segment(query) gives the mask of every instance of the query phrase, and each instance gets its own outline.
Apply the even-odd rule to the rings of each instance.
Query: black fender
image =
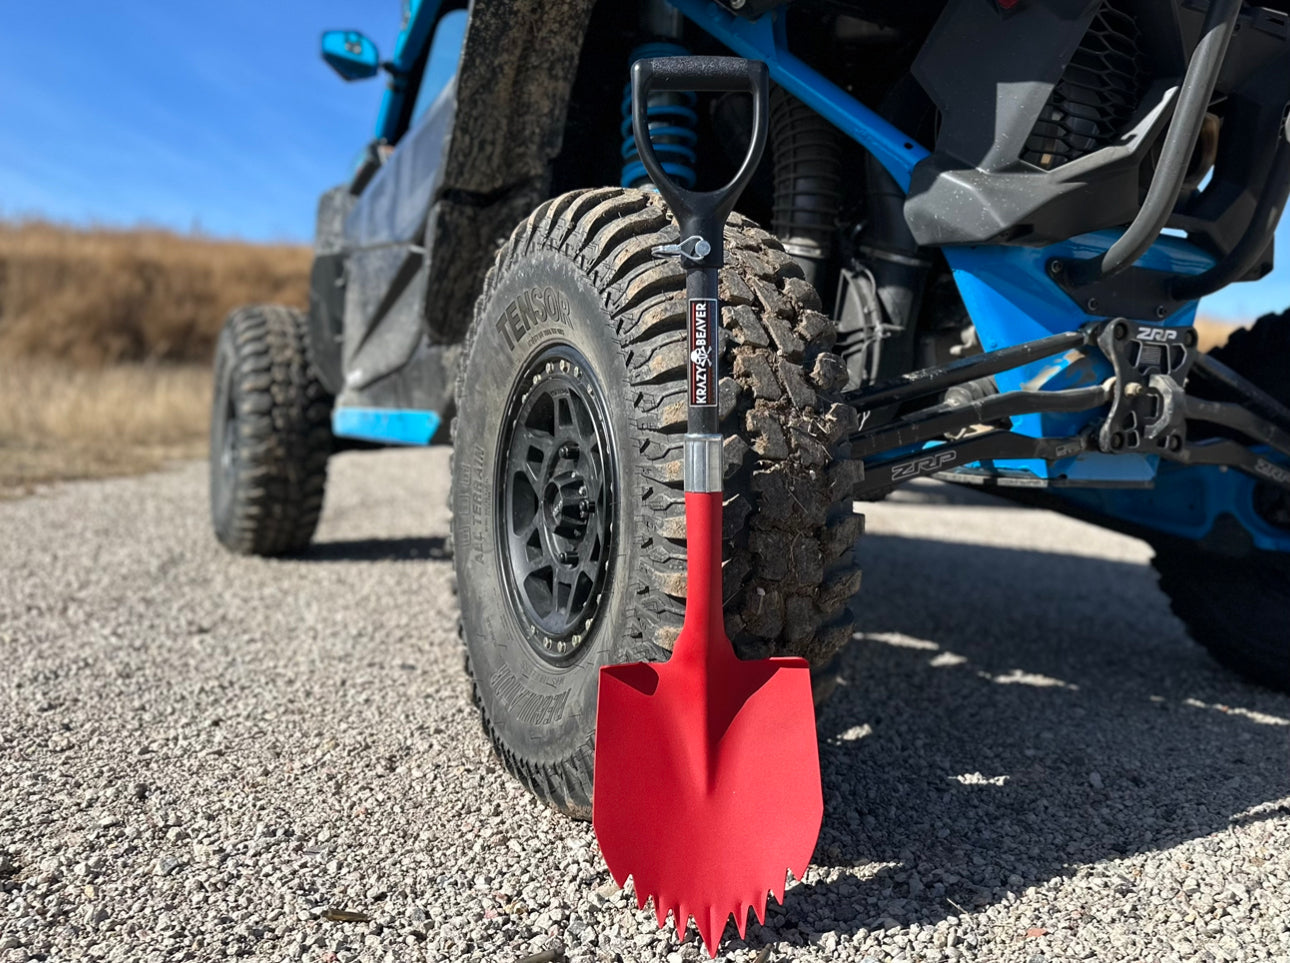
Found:
[[[311,362],[320,380],[331,394],[337,395],[343,387],[341,351],[344,310],[343,280],[346,251],[344,247],[343,225],[356,200],[348,184],[341,184],[324,193],[319,200],[316,223],[313,264],[311,270],[307,329]]]
[[[430,268],[425,293],[425,315],[430,341],[441,344],[458,343],[464,338],[484,276],[496,251],[517,224],[549,195],[552,163],[561,150],[570,95],[594,0],[473,0],[457,78],[457,110],[440,189],[427,217],[425,248]]]

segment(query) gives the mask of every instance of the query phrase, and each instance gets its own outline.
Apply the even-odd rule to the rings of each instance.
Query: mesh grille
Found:
[[[1122,0],[1109,0],[1099,11],[1046,104],[1026,143],[1022,159],[1048,171],[1110,144],[1124,132],[1141,99],[1148,79],[1144,61],[1142,32],[1134,16],[1126,10]]]

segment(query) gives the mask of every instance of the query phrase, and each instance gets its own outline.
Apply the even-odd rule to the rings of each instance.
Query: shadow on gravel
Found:
[[[448,560],[451,556],[445,538],[438,536],[404,537],[384,539],[367,539],[345,540],[315,543],[295,559],[308,562],[352,562]]]
[[[986,487],[967,484],[951,484],[929,479],[922,479],[910,483],[887,497],[889,501],[899,504],[915,504],[931,506],[958,506],[981,507],[998,509],[1005,508],[1025,509],[1029,506],[1005,497]]]
[[[1150,567],[1076,556],[873,535],[860,543],[867,584],[856,600],[859,636],[844,658],[845,682],[819,716],[826,811],[815,864],[825,867],[860,867],[874,877],[796,886],[788,895],[788,912],[774,912],[751,940],[807,938],[792,926],[821,931],[928,923],[983,907],[1093,861],[1161,850],[1260,817],[1245,811],[1290,795],[1285,761],[1290,743],[1290,698],[1248,686],[1211,662],[1171,615]]]

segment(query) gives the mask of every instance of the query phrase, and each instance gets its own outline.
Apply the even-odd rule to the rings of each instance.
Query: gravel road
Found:
[[[467,695],[459,657],[446,537],[446,451],[339,456],[316,549],[298,561],[229,558],[207,533],[203,463],[137,479],[67,485],[0,505],[0,961],[48,960],[483,960],[509,963],[559,942],[575,962],[698,959],[695,935],[679,945],[609,881],[589,828],[542,809],[492,759]],[[871,508],[859,637],[845,657],[845,681],[819,719],[827,814],[813,868],[760,927],[722,945],[724,959],[859,961],[1290,960],[1290,699],[1249,688],[1213,665],[1170,615],[1138,541],[927,482]]]

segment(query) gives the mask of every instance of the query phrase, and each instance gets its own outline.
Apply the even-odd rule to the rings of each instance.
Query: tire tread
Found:
[[[1207,552],[1192,541],[1162,535],[1153,539],[1153,566],[1175,615],[1183,622],[1192,638],[1209,652],[1216,661],[1254,683],[1290,693],[1290,632],[1286,631],[1290,613],[1290,554],[1256,550],[1238,559]],[[1226,343],[1210,353],[1285,404],[1290,405],[1290,379],[1285,372],[1290,350],[1290,311],[1263,316],[1252,327],[1235,330]]]
[[[238,554],[273,556],[301,551],[311,542],[323,507],[328,461],[334,444],[330,425],[332,399],[317,377],[309,357],[305,314],[295,309],[275,305],[253,305],[234,310],[225,323],[233,351],[232,378],[238,412],[237,424],[240,461],[230,518],[216,521],[216,535],[225,547]]]

